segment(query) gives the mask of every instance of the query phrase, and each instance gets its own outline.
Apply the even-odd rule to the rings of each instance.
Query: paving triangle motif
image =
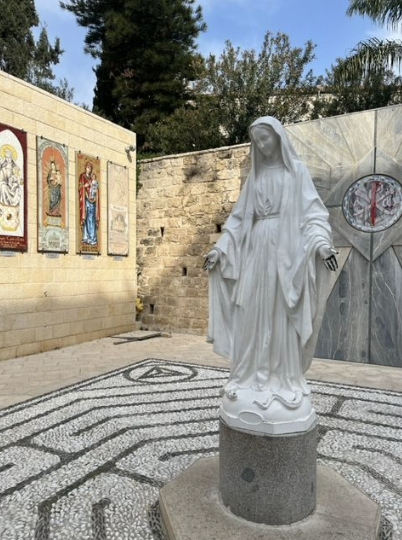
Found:
[[[143,379],[149,380],[157,378],[163,378],[168,377],[170,378],[175,377],[181,377],[182,379],[183,375],[188,375],[182,372],[171,369],[158,367],[153,367],[138,377],[138,380],[145,380]]]
[[[136,383],[141,385],[148,384],[158,384],[175,383],[190,380],[196,376],[196,372],[195,369],[189,366],[175,364],[171,366],[165,362],[156,360],[152,365],[137,365],[132,369],[126,371],[124,375],[125,378],[133,383]]]

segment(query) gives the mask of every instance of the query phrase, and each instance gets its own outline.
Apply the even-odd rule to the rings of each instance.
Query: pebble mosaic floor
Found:
[[[227,377],[227,370],[151,359],[33,399],[0,411],[0,540],[163,540],[158,505],[158,489],[200,457],[212,456],[217,452],[219,391]],[[335,469],[382,506],[382,540],[402,540],[402,393],[310,381],[316,410],[319,416],[319,461]]]

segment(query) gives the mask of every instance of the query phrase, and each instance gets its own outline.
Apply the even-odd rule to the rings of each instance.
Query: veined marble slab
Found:
[[[377,116],[377,131],[376,142],[377,148],[382,150],[397,160],[402,160],[402,107],[398,106],[380,109],[376,112]]]
[[[371,233],[364,233],[356,229],[349,225],[345,218],[341,207],[333,207],[328,209],[330,214],[330,222],[334,232],[336,233],[337,244],[335,245],[340,247],[344,245],[351,245],[355,248],[369,261],[371,253]],[[347,242],[342,242],[342,238],[346,241]]]
[[[302,153],[306,152],[305,147],[309,148],[309,153],[317,154],[322,161],[334,167],[338,167],[358,162],[374,147],[374,138],[375,116],[374,111],[368,111],[363,113],[323,119],[294,125],[286,128],[298,152]]]
[[[401,266],[402,266],[402,246],[393,246],[394,251],[398,259]]]
[[[391,176],[399,182],[402,183],[402,154],[399,161],[392,156],[387,152],[378,147],[376,148],[375,171],[373,171],[377,174],[383,174]]]
[[[371,331],[371,354],[370,363],[391,366],[402,367],[402,270],[401,265],[393,249],[389,248],[373,263],[372,286]]]
[[[373,233],[373,262],[381,255],[393,244],[398,245],[402,245],[402,219],[400,219],[391,227],[383,231],[379,232]]]
[[[328,299],[326,309],[318,338],[315,354],[315,357],[360,362],[368,362],[369,345],[368,338],[369,312],[369,265],[366,259],[356,250],[352,249]]]
[[[375,150],[373,147],[360,161],[356,162],[348,169],[343,177],[333,188],[324,203],[329,206],[336,205],[342,205],[343,198],[347,190],[352,183],[363,177],[373,173],[375,165]]]

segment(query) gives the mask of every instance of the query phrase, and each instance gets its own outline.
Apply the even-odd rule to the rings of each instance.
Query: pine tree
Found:
[[[189,84],[197,77],[198,58],[195,49],[195,39],[205,28],[200,7],[194,8],[195,0],[69,0],[69,2],[61,2],[61,6],[76,15],[78,24],[86,28],[85,49],[95,58],[99,58],[100,62],[95,71],[97,79],[94,102],[94,110],[114,121],[137,132],[139,145],[146,149],[146,135],[151,124],[169,115],[187,99],[189,94]]]
[[[39,25],[39,19],[35,7],[34,0],[0,0],[0,69],[24,80],[27,74],[29,65],[33,58],[33,54],[35,47],[35,42],[31,28]]]
[[[51,81],[55,78],[51,66],[55,64],[59,63],[59,58],[63,51],[60,46],[60,41],[57,37],[54,46],[51,45],[48,39],[46,28],[42,28],[37,42],[33,51],[32,57],[28,66],[27,80],[33,84],[42,88],[50,91],[52,87]]]
[[[50,92],[71,102],[73,95],[73,90],[65,79],[60,81],[58,85],[53,84],[55,77],[51,67],[58,63],[63,51],[60,45],[60,40],[56,38],[54,45],[50,44],[47,33],[46,28],[42,26],[37,43],[35,41],[32,28],[39,26],[39,18],[35,6],[34,0],[0,0],[0,69]]]

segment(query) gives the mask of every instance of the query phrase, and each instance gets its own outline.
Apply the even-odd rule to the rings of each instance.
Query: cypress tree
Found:
[[[39,18],[35,6],[34,0],[0,0],[0,69],[17,77],[70,101],[73,96],[73,90],[65,79],[60,81],[58,86],[53,83],[55,77],[52,70],[52,66],[58,63],[63,51],[60,45],[60,39],[56,38],[54,45],[50,44],[47,33],[46,28],[42,26],[37,43],[31,29],[39,25]]]
[[[97,78],[94,101],[94,110],[119,124],[137,131],[139,146],[146,150],[146,137],[150,125],[169,115],[188,99],[190,82],[196,79],[199,56],[196,52],[195,38],[207,27],[203,21],[201,8],[194,6],[196,0],[69,0],[69,2],[61,2],[61,6],[76,15],[78,24],[86,28],[85,50],[100,61],[95,70]]]
[[[25,79],[35,50],[35,42],[31,28],[39,25],[39,19],[35,7],[34,0],[0,0],[0,69],[22,79]]]

